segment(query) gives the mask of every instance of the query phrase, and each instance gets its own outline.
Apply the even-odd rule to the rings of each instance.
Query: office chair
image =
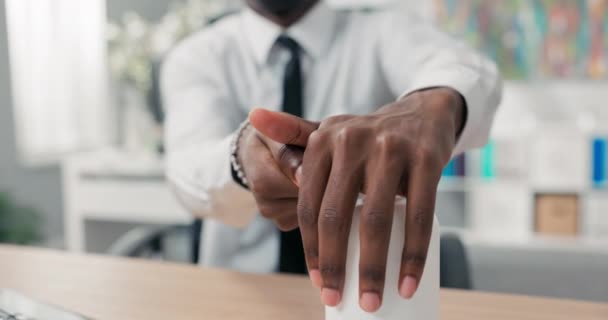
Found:
[[[200,243],[199,237],[195,241],[195,236],[201,236],[202,220],[198,219],[199,220],[191,225],[160,226],[144,227],[139,227],[132,229],[116,240],[106,252],[111,255],[127,257],[164,260],[177,260],[181,262],[189,262],[197,265],[199,261]],[[176,247],[186,248],[186,253],[180,254],[171,251]]]
[[[449,234],[442,234],[440,240],[440,283],[441,287],[445,288],[464,289],[469,290],[473,289],[471,278],[470,269],[466,250],[462,241],[457,235]]]

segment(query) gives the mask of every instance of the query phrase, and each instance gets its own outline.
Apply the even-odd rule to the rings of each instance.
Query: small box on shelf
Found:
[[[575,236],[579,234],[580,204],[580,198],[578,194],[555,194],[537,193],[535,196],[535,231],[539,234],[555,236]]]

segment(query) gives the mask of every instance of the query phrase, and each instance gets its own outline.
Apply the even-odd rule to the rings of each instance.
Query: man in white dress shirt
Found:
[[[256,272],[309,272],[313,284],[321,289],[321,298],[326,305],[336,305],[340,302],[350,218],[358,192],[366,193],[366,205],[362,213],[360,278],[361,306],[370,313],[380,308],[394,196],[407,196],[407,229],[399,285],[401,295],[407,299],[414,294],[423,269],[432,223],[437,185],[443,168],[454,154],[485,144],[501,94],[501,80],[494,65],[464,45],[436,30],[432,25],[396,7],[370,11],[338,11],[317,0],[246,0],[248,8],[219,22],[187,39],[174,50],[163,65],[163,93],[167,111],[166,136],[168,177],[182,203],[196,216],[207,218],[203,235],[202,261],[206,264]],[[245,120],[256,105],[294,115],[257,109],[251,115],[252,126]]]

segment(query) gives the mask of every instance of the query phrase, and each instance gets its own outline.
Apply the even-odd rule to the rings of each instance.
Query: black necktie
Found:
[[[282,111],[295,115],[302,118],[303,112],[303,103],[302,80],[300,56],[301,50],[297,42],[286,36],[282,35],[277,39],[277,43],[289,51],[292,56],[286,66],[283,82],[283,98]],[[281,232],[280,243],[279,271],[285,273],[306,274],[307,271],[301,236],[299,229],[287,232]]]

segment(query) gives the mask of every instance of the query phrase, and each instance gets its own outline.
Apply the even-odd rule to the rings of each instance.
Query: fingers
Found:
[[[262,141],[255,136],[252,136],[247,146],[253,151],[248,153],[248,158],[244,167],[245,173],[247,177],[251,191],[257,198],[266,200],[287,199],[289,198],[294,199],[298,197],[298,188],[283,172],[279,167],[273,158],[272,154]]]
[[[344,285],[346,260],[349,234],[352,220],[352,216],[361,185],[361,178],[358,174],[359,170],[346,160],[343,153],[336,153],[327,185],[318,217],[319,243],[319,268],[323,285],[321,295],[324,305],[335,306],[340,302]]]
[[[301,169],[301,173],[297,212],[299,225],[302,237],[307,266],[313,283],[316,287],[321,288],[318,260],[319,253],[318,248],[318,226],[317,221],[318,215],[325,190],[331,166],[331,155],[327,152],[321,152],[316,144],[313,143],[306,151]],[[317,140],[315,137],[310,140]]]
[[[281,231],[289,231],[295,229],[297,226],[297,199],[273,199],[269,200],[256,197],[256,201],[258,205],[261,215],[268,219],[273,220]]]
[[[297,215],[294,213],[284,217],[278,220],[275,220],[275,223],[279,229],[280,230],[284,232],[286,232],[294,230],[298,227]]]
[[[300,147],[282,144],[275,141],[256,131],[257,137],[260,139],[270,152],[276,164],[280,170],[294,185],[297,185],[296,180],[296,171],[301,166],[304,150],[304,148]]]
[[[368,312],[375,312],[381,307],[385,280],[387,259],[393,219],[394,201],[403,169],[398,166],[388,167],[383,165],[382,167],[370,168],[367,181],[369,181],[366,191],[366,196],[364,206],[360,214],[360,250],[359,273],[359,289],[360,305],[362,309]]]
[[[250,152],[247,153],[247,165],[243,167],[249,181],[249,186],[256,201],[259,210],[264,217],[274,221],[282,231],[294,230],[297,226],[297,205],[298,187],[286,175],[281,169],[279,164],[274,160],[273,151],[260,139],[260,135],[256,134],[252,134],[246,138],[248,140],[245,146]],[[286,155],[283,159],[288,159]]]
[[[254,108],[249,115],[249,120],[252,126],[257,129],[260,133],[281,144],[294,145],[306,148],[310,134],[318,128],[318,123],[308,121],[298,117],[285,113],[271,111],[259,108]]]
[[[435,172],[439,170],[429,162],[420,162],[423,163],[414,167],[409,173],[410,179],[409,178],[406,211],[406,235],[401,264],[399,290],[401,296],[407,299],[411,298],[415,293],[421,280],[426,260],[428,248],[432,231],[436,194],[440,173]]]

